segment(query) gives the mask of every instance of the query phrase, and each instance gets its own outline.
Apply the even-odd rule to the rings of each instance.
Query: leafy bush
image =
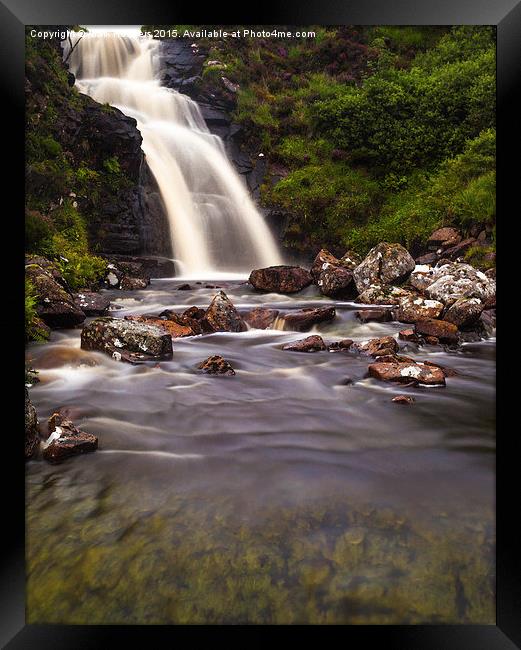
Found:
[[[36,309],[37,299],[37,294],[34,286],[30,280],[26,277],[25,282],[25,337],[26,341],[34,340],[39,341],[47,340],[47,333],[38,324],[39,320]]]

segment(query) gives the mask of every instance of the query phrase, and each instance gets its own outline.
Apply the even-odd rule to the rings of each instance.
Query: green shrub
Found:
[[[26,341],[45,341],[48,337],[47,332],[38,325],[39,320],[36,309],[37,299],[37,294],[34,286],[30,280],[26,277],[25,280],[25,337]]]

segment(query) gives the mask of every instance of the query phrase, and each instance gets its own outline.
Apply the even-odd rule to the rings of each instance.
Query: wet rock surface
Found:
[[[259,307],[260,308],[256,308],[244,315],[244,319],[250,327],[257,329],[266,329],[272,326],[279,314],[279,310]]]
[[[387,309],[365,309],[363,310],[357,310],[355,313],[356,318],[363,323],[372,322],[386,322],[392,320],[392,315],[391,310]]]
[[[356,297],[357,293],[356,285],[355,285],[352,271],[342,266],[328,266],[326,269],[322,270],[317,280],[317,285],[323,295],[333,298],[342,299],[352,299]]]
[[[443,320],[427,319],[415,323],[415,333],[428,337],[434,337],[442,342],[449,343],[457,343],[458,339],[458,327],[452,323]]]
[[[442,302],[426,299],[419,296],[408,296],[401,299],[395,314],[397,320],[407,323],[413,323],[430,318],[436,318],[442,313],[444,306]]]
[[[308,286],[312,283],[312,276],[306,269],[296,266],[280,265],[259,269],[253,270],[249,277],[249,283],[257,290],[265,292],[273,292],[286,294],[295,293],[300,291]]]
[[[77,428],[70,419],[59,412],[54,412],[48,420],[48,432],[49,436],[42,446],[42,455],[44,459],[51,463],[55,464],[60,463],[73,456],[95,451],[98,447],[98,438],[94,435],[83,431]]]
[[[236,375],[235,371],[229,362],[219,355],[214,355],[209,357],[198,365],[198,369],[202,370],[204,373],[231,376]]]
[[[206,311],[203,321],[215,332],[240,332],[247,330],[247,325],[233,304],[226,295],[224,291],[220,291],[213,299]]]
[[[317,335],[313,335],[306,338],[283,345],[282,349],[288,351],[299,352],[303,352],[307,353],[312,352],[324,351],[327,349],[322,337]]]
[[[109,355],[117,361],[137,362],[142,361],[168,359],[172,357],[172,338],[164,330],[152,325],[126,320],[107,317],[102,317],[93,321],[84,327],[81,334],[81,347],[85,350],[95,350],[103,352]]]
[[[458,263],[449,263],[435,267],[430,275],[430,281],[425,292],[429,298],[443,302],[447,307],[460,298],[477,298],[484,302],[496,294],[496,285],[495,281],[468,264]]]
[[[288,329],[300,331],[305,331],[318,324],[332,321],[336,315],[336,311],[334,307],[328,307],[324,308],[308,308],[300,310],[296,310],[285,314],[280,319],[284,322],[285,329]]]
[[[357,344],[357,349],[363,353],[374,357],[378,357],[386,355],[392,355],[399,350],[399,346],[395,338],[391,336],[372,339],[365,343]]]
[[[419,362],[399,362],[377,362],[369,365],[368,370],[369,376],[386,381],[410,384],[429,385],[436,385],[445,386],[445,376],[443,372],[440,368]]]

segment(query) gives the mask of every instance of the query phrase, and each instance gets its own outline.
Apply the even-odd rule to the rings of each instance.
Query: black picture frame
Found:
[[[24,25],[69,24],[169,24],[186,22],[193,24],[429,24],[436,25],[472,24],[497,26],[498,202],[502,223],[508,222],[508,237],[499,229],[499,271],[502,284],[508,277],[501,269],[508,259],[515,259],[515,252],[508,251],[508,246],[521,240],[514,234],[516,203],[518,181],[519,106],[516,92],[521,83],[521,0],[346,0],[342,3],[314,0],[304,3],[292,0],[273,7],[266,3],[248,6],[248,16],[240,7],[216,5],[198,11],[158,0],[149,0],[144,4],[131,0],[117,5],[101,0],[1,0],[0,5],[0,79],[4,112],[4,192],[11,201],[7,220],[4,212],[3,248],[13,259],[3,265],[10,270],[11,280],[20,282],[18,289],[11,286],[2,307],[13,318],[0,320],[7,359],[4,366],[9,376],[18,373],[24,328],[13,325],[22,313],[23,252],[24,100]],[[6,401],[3,407],[5,435],[2,445],[4,466],[10,466],[11,472],[3,471],[5,505],[3,509],[4,551],[0,560],[0,644],[11,649],[107,648],[116,643],[139,642],[141,638],[152,648],[165,641],[178,644],[182,638],[199,644],[210,629],[196,626],[99,626],[25,625],[24,498],[24,467],[21,436],[16,435],[18,418],[22,412],[18,381],[15,376],[12,401],[6,386],[3,396]],[[498,391],[499,418],[497,456],[497,624],[485,626],[306,626],[305,636],[319,634],[321,639],[334,632],[356,649],[363,643],[373,643],[386,648],[500,650],[521,647],[521,567],[517,546],[515,501],[509,502],[509,495],[516,494],[515,465],[519,456],[519,435],[505,417],[509,400]],[[259,642],[274,628],[251,626]],[[284,632],[294,638],[296,628],[278,628],[278,632]],[[225,626],[211,629],[212,643]],[[503,360],[498,360],[498,379],[503,377]],[[231,630],[235,636],[240,625]],[[507,295],[500,283],[500,293]]]

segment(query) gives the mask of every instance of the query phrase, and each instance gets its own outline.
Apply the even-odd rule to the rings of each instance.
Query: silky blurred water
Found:
[[[241,334],[219,333],[174,340],[173,360],[134,366],[118,363],[104,354],[80,350],[80,330],[53,332],[50,343],[29,345],[27,354],[41,381],[29,390],[41,423],[58,407],[72,407],[76,425],[99,436],[99,451],[55,466],[36,460],[27,463],[28,615],[30,622],[97,623],[251,622],[270,623],[494,623],[495,339],[464,345],[456,351],[406,344],[401,351],[415,358],[432,361],[457,370],[444,387],[405,388],[366,377],[369,359],[346,352],[302,354],[280,350],[283,344],[310,335],[299,332],[251,329]],[[241,312],[260,305],[285,310],[333,304],[338,312],[335,321],[312,328],[328,342],[348,337],[358,341],[396,333],[405,326],[396,322],[362,324],[353,316],[358,304],[328,300],[311,287],[295,296],[255,293],[243,279],[155,279],[149,288],[136,292],[111,291],[114,316],[207,306],[221,287]],[[222,354],[237,371],[234,377],[207,376],[198,372],[196,365],[212,354]],[[405,406],[391,402],[393,395],[411,394],[416,402]],[[176,290],[187,281],[191,291]]]

